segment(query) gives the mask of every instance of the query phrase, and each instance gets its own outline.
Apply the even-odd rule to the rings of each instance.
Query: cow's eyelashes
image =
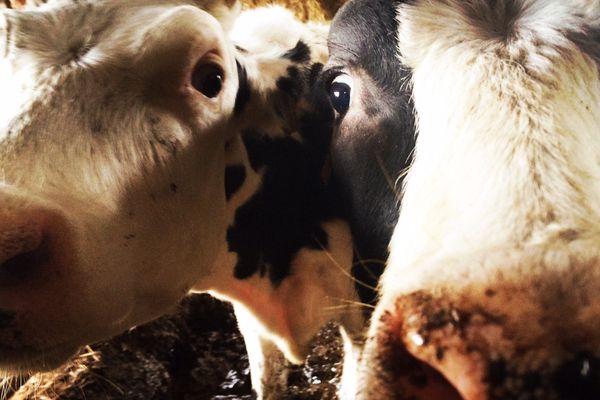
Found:
[[[350,107],[352,99],[353,80],[351,76],[345,73],[341,73],[332,79],[329,85],[329,95],[333,108],[341,115],[345,115]]]

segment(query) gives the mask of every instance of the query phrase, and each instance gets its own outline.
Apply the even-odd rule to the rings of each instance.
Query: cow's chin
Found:
[[[135,321],[130,320],[129,316],[125,317],[114,315],[117,319],[88,319],[89,315],[96,314],[95,310],[87,310],[86,315],[74,314],[59,323],[53,323],[57,314],[47,315],[45,319],[39,316],[30,320],[23,319],[24,324],[14,324],[12,328],[0,332],[0,375],[21,376],[50,371],[59,368],[71,360],[87,345],[109,339],[136,325]],[[149,320],[154,316],[147,316]],[[30,327],[38,325],[35,329]]]
[[[73,344],[65,344],[60,346],[40,347],[34,351],[30,348],[12,348],[8,350],[0,348],[0,370],[3,375],[14,376],[24,376],[34,373],[51,371],[58,368],[64,364],[78,353],[80,346]]]

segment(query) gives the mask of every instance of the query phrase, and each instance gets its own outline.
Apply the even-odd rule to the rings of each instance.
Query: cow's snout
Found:
[[[40,223],[22,215],[4,217],[0,222],[0,284],[9,284],[23,278],[33,272],[39,264],[44,263],[48,256],[48,252],[43,249],[44,236],[43,229]]]
[[[401,295],[387,301],[386,311],[378,316],[377,331],[369,343],[363,368],[371,368],[373,372],[363,371],[370,381],[367,398],[395,398],[400,395],[422,399],[578,399],[583,400],[600,398],[600,365],[597,287],[593,276],[582,277],[570,270],[572,274],[540,279],[524,277],[522,282],[503,283],[481,282],[458,287],[442,286]]]
[[[66,255],[62,254],[66,245],[66,232],[65,223],[62,217],[53,212],[44,210],[27,210],[19,211],[12,210],[8,211],[0,211],[0,290],[12,288],[34,283],[54,272],[60,274],[60,264]]]
[[[22,371],[21,366],[24,360],[40,369],[53,369],[76,350],[75,346],[64,338],[63,331],[69,332],[68,328],[79,329],[69,318],[73,311],[69,308],[77,294],[81,292],[80,285],[74,281],[79,276],[73,242],[73,227],[60,210],[31,202],[23,197],[0,193],[2,202],[0,209],[0,368],[17,373]]]

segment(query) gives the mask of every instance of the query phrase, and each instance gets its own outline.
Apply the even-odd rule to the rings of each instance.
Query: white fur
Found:
[[[316,58],[326,56],[326,42],[328,30],[327,25],[317,23],[303,24],[295,17],[291,11],[279,6],[270,6],[244,11],[237,20],[231,32],[231,37],[234,42],[254,55],[265,53],[272,54],[281,50],[285,51],[294,48],[297,42],[302,39],[310,46],[312,51],[321,52]]]
[[[518,11],[515,24],[505,30],[484,19],[491,1],[423,0],[398,7],[400,59],[414,71],[412,81],[418,131],[414,162],[406,178],[400,215],[390,246],[391,253],[381,286],[381,301],[374,315],[369,337],[386,331],[380,318],[387,313],[396,313],[398,297],[421,291],[438,294],[445,289],[458,299],[468,298],[485,310],[506,315],[506,324],[524,329],[520,344],[498,339],[498,332],[484,329],[472,334],[488,338],[495,353],[511,359],[517,345],[546,346],[558,360],[562,355],[543,339],[553,337],[554,332],[540,332],[540,327],[531,321],[550,312],[543,307],[544,289],[557,287],[574,294],[553,302],[555,316],[563,313],[564,303],[575,310],[561,324],[595,328],[594,305],[582,303],[579,296],[594,296],[600,286],[600,273],[597,262],[600,239],[600,79],[598,64],[571,37],[598,28],[599,1],[522,0],[515,2]],[[485,361],[458,351],[441,362],[427,355],[422,345],[404,338],[407,347],[442,371],[466,399],[484,398]],[[368,364],[377,358],[378,343],[374,340],[368,345],[362,368],[366,398],[377,398],[383,391],[377,369]],[[488,300],[480,292],[487,288],[498,288],[505,303]],[[493,2],[499,7],[490,13],[494,24],[502,20],[499,2]],[[462,345],[458,337],[448,351]]]
[[[61,244],[58,256],[66,258],[38,289],[25,285],[17,291],[6,289],[0,293],[2,307],[20,314],[18,330],[22,333],[20,345],[38,349],[37,353],[20,353],[31,368],[52,367],[80,345],[104,338],[170,310],[200,277],[210,273],[225,233],[225,200],[222,188],[224,163],[225,118],[232,110],[237,88],[233,50],[218,22],[206,12],[179,2],[107,1],[61,7],[45,6],[45,13],[5,11],[1,14],[9,26],[7,54],[0,59],[3,105],[0,117],[0,175],[3,184],[0,194],[0,214],[43,212],[63,221],[66,226],[55,232]],[[168,80],[177,82],[177,75],[213,47],[220,51],[220,63],[228,78],[218,99],[208,99],[181,86],[185,94],[152,91]],[[193,113],[195,118],[183,117],[169,110],[170,102]],[[3,361],[3,368],[24,368]],[[154,62],[170,56],[168,63]]]
[[[234,23],[240,5],[229,7],[217,0],[168,2],[149,0],[90,2],[56,0],[32,13],[12,11],[2,12],[3,57],[0,61],[0,86],[4,89],[0,104],[0,218],[5,214],[41,211],[54,214],[67,225],[60,239],[73,262],[61,264],[61,278],[54,277],[38,290],[0,291],[0,307],[25,315],[17,328],[24,333],[22,345],[35,347],[46,354],[23,354],[18,366],[0,361],[2,368],[23,368],[23,360],[34,369],[54,366],[80,345],[101,339],[170,310],[189,289],[211,292],[234,303],[249,348],[253,379],[258,395],[275,399],[287,372],[283,355],[299,363],[307,353],[310,340],[331,319],[340,322],[353,338],[362,328],[362,315],[356,307],[339,308],[357,297],[350,276],[352,248],[348,226],[337,219],[324,225],[330,244],[325,250],[301,250],[293,258],[292,275],[275,288],[268,278],[256,277],[241,282],[233,277],[236,255],[228,252],[225,231],[234,221],[236,210],[261,188],[263,172],[253,170],[238,132],[251,126],[276,135],[284,132],[267,101],[279,78],[286,75],[292,61],[281,56],[302,40],[310,47],[312,60],[324,62],[326,25],[299,23],[289,12],[273,7],[260,11],[250,11]],[[214,49],[211,60],[222,66],[226,81],[221,95],[209,100],[184,85],[198,58]],[[238,85],[233,46],[226,33],[230,29],[235,42],[249,51],[238,55],[255,92],[245,114],[234,120],[230,118]],[[226,165],[245,165],[247,174],[243,187],[225,204],[223,174]]]
[[[486,249],[509,248],[554,241],[561,232],[573,229],[594,234],[600,211],[600,172],[597,159],[600,149],[600,88],[597,65],[560,34],[564,30],[575,29],[582,24],[575,9],[551,1],[523,2],[532,4],[523,17],[517,39],[506,48],[507,58],[500,58],[493,52],[503,44],[481,41],[477,34],[460,27],[449,28],[456,20],[454,3],[449,1],[447,5],[424,3],[414,7],[401,7],[399,17],[401,21],[400,41],[402,58],[414,69],[413,83],[419,130],[414,163],[406,179],[401,214],[391,245],[390,267],[385,274],[404,279],[383,279],[384,285],[398,286],[395,290],[384,287],[384,293],[411,290],[423,284],[421,271],[413,273],[416,264],[429,264],[428,260],[471,254]],[[525,53],[523,60],[511,60],[511,54]],[[534,38],[542,39],[544,45],[535,47],[531,43]],[[548,223],[549,213],[555,217]]]
[[[270,6],[245,11],[238,18],[230,33],[231,38],[235,44],[250,53],[249,58],[240,53],[240,58],[243,59],[249,77],[257,86],[257,90],[261,93],[267,93],[275,88],[276,80],[271,78],[285,76],[290,64],[289,60],[284,59],[280,56],[294,47],[301,39],[311,49],[311,59],[316,62],[325,62],[328,54],[326,45],[328,30],[328,25],[317,23],[304,24],[295,18],[291,11],[279,6]]]

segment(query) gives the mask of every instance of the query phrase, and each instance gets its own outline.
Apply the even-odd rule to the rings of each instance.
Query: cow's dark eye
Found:
[[[339,114],[344,115],[348,110],[351,104],[353,81],[349,75],[345,74],[340,74],[332,80],[329,90],[329,94],[333,107]]]
[[[214,64],[203,64],[196,67],[192,75],[192,86],[201,93],[210,98],[215,98],[221,91],[223,86],[224,74],[221,68]]]

